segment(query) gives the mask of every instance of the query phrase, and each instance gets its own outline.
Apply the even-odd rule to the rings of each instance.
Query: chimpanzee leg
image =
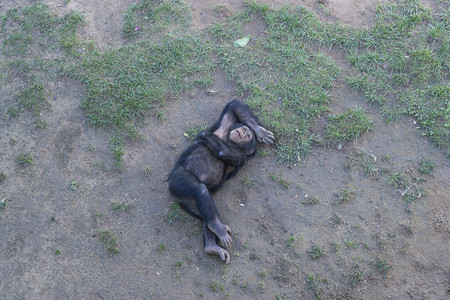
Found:
[[[188,210],[192,214],[198,217],[197,211],[199,212],[205,224],[219,239],[222,244],[226,247],[230,247],[232,240],[228,233],[231,231],[228,226],[220,222],[218,211],[211,194],[205,184],[201,183],[196,177],[182,167],[178,166],[172,170],[172,171],[169,175],[169,190],[174,196],[181,197],[190,197],[195,198],[196,209]],[[186,209],[186,206],[182,207]],[[181,204],[186,204],[185,202]]]
[[[212,255],[216,255],[220,257],[222,261],[224,261],[227,265],[230,261],[230,255],[228,251],[224,248],[219,246],[217,243],[216,239],[217,239],[216,235],[207,227],[205,222],[203,222],[203,229],[202,227],[204,242],[204,249],[206,253]]]
[[[231,232],[230,228],[226,225],[221,223],[219,216],[218,211],[210,192],[206,186],[202,183],[200,183],[197,196],[195,198],[197,207],[201,214],[203,218],[205,224],[219,239],[223,246],[230,247],[232,242],[231,238],[228,234]]]

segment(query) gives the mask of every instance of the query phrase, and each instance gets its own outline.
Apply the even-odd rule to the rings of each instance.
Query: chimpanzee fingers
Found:
[[[220,256],[221,260],[225,262],[225,264],[228,264],[230,261],[230,255],[228,251],[224,249],[223,248],[220,252]]]
[[[226,248],[230,248],[232,243],[232,239],[231,238],[228,234],[224,237],[220,238],[220,241],[222,245]]]

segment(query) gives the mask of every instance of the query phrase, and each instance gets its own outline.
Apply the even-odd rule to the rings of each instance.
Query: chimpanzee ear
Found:
[[[248,156],[253,156],[256,152],[256,145],[252,146],[254,147],[251,146],[246,148],[245,150],[245,154]]]

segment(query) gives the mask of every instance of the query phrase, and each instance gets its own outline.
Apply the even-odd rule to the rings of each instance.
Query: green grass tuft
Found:
[[[23,152],[25,153],[20,153],[17,159],[17,162],[19,165],[27,167],[32,165],[34,164],[33,159],[33,158],[32,154],[28,152]]]
[[[42,107],[47,103],[44,92],[44,87],[41,85],[33,85],[27,88],[26,88],[17,96],[22,107],[37,114],[41,111]]]
[[[368,131],[372,129],[373,125],[373,121],[368,118],[365,113],[361,108],[357,108],[353,109],[348,109],[343,113],[339,115],[333,116],[328,116],[329,122],[326,127],[325,134],[325,140],[332,143],[345,142],[354,139],[358,137],[363,133]]]
[[[116,237],[111,234],[108,230],[102,230],[104,231],[98,230],[99,238],[101,242],[105,245],[110,255],[118,254],[121,252],[120,251],[117,247],[117,241]]]

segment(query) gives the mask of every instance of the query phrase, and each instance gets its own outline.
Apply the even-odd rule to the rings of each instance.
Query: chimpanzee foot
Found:
[[[229,252],[225,249],[217,245],[213,245],[209,246],[205,246],[204,250],[205,250],[206,253],[212,255],[216,255],[220,257],[223,262],[224,260],[225,264],[228,264],[230,261],[230,256]]]
[[[227,225],[223,224],[219,221],[215,221],[210,223],[206,226],[219,238],[220,242],[224,247],[229,248],[231,247],[232,240],[229,234],[227,233],[231,233],[231,229]]]

